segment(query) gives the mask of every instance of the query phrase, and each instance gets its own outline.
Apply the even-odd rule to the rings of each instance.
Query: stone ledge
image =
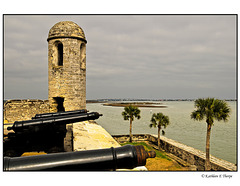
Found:
[[[110,134],[99,125],[93,122],[85,121],[84,122],[80,122],[73,124],[73,137],[74,135],[73,142],[73,150],[76,151],[85,150],[100,149],[114,147],[119,147],[120,145],[114,140]]]
[[[168,142],[168,143],[173,145],[177,147],[182,149],[187,152],[197,156],[205,160],[206,154],[204,152],[194,148],[180,143],[171,139],[167,138],[163,136],[161,136],[161,140],[164,141]],[[229,171],[237,171],[237,166],[232,163],[222,159],[215,157],[211,155],[210,156],[210,161],[212,165],[215,164],[215,165],[223,168]],[[157,138],[157,135],[151,135],[153,136]]]
[[[73,137],[74,135],[73,142],[73,150],[75,151],[90,150],[97,149],[101,149],[115,147],[120,147],[121,145],[103,128],[95,122],[93,121],[83,121],[85,122],[80,122],[73,124]],[[148,169],[144,166],[140,166],[130,170],[128,169],[120,169],[116,171],[145,171]]]

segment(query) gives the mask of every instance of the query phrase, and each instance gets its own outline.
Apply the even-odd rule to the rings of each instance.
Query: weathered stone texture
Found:
[[[31,118],[37,114],[50,112],[49,111],[49,104],[48,100],[9,100],[4,103],[4,121],[10,123],[12,123],[16,121],[26,120],[30,120]]]
[[[83,122],[79,122],[74,124],[73,127],[73,137],[74,135],[73,143],[73,147],[74,151],[88,150],[97,149],[107,148],[114,147],[120,147],[120,146],[112,137],[106,130],[99,125],[93,121],[85,121]]]
[[[48,73],[49,80],[48,84],[49,88],[48,96],[50,107],[51,112],[57,112],[56,103],[56,98],[60,97],[64,100],[63,105],[66,111],[82,109],[86,109],[86,41],[84,33],[82,29],[76,24],[68,21],[64,21],[56,24],[51,28],[49,32],[48,43]],[[63,47],[62,54],[59,53],[59,47],[58,49],[59,42]],[[63,60],[62,65],[59,65],[59,55],[63,55],[62,56]]]
[[[86,121],[82,122],[74,123],[73,128],[73,137],[74,135],[73,142],[73,150],[76,151],[90,150],[97,149],[102,149],[114,147],[120,147],[120,144],[116,141],[114,139],[106,130],[99,125],[93,121]],[[144,166],[140,166],[130,170],[142,171],[146,171],[148,169]],[[125,171],[129,171],[129,169],[118,169],[116,170]]]
[[[59,37],[73,37],[81,39],[86,40],[85,35],[82,29],[75,23],[71,21],[62,21],[57,23],[50,29],[48,37],[48,40],[54,38]]]

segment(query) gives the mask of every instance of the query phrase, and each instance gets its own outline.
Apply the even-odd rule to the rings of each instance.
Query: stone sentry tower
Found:
[[[76,23],[69,21],[64,21],[57,23],[50,29],[47,41],[48,41],[48,97],[50,108],[50,112],[69,111],[73,110],[86,109],[86,44],[87,42],[83,31]]]

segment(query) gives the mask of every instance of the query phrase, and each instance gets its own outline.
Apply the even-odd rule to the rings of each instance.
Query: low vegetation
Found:
[[[150,171],[185,171],[188,169],[185,167],[183,167],[179,165],[176,161],[167,156],[167,155],[165,152],[156,150],[152,147],[144,142],[135,142],[129,143],[131,142],[121,143],[122,147],[124,145],[130,144],[131,145],[140,145],[144,146],[145,150],[150,151],[154,151],[156,152],[156,156],[155,158],[151,158],[147,159],[147,161],[145,167]]]

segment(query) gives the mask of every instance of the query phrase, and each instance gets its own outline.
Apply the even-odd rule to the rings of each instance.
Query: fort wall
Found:
[[[15,121],[28,120],[32,120],[30,119],[36,115],[36,114],[47,113],[49,112],[49,101],[47,100],[40,100],[36,99],[32,100],[31,99],[28,99],[24,100],[9,100],[4,103],[4,111],[3,115],[4,119],[4,123],[14,123]]]
[[[163,136],[161,136],[160,145],[161,143],[161,148],[165,151],[174,155],[192,165],[196,166],[197,170],[202,171],[204,170],[205,162],[205,153],[199,150],[189,146],[180,143],[171,139],[169,139]],[[237,171],[237,166],[232,163],[229,162],[218,158],[213,156],[210,156],[211,169],[215,171]],[[149,134],[137,134],[133,135],[133,141],[147,141],[155,145],[157,145],[157,135]],[[129,135],[113,135],[114,139],[120,143],[124,142],[129,141]]]

